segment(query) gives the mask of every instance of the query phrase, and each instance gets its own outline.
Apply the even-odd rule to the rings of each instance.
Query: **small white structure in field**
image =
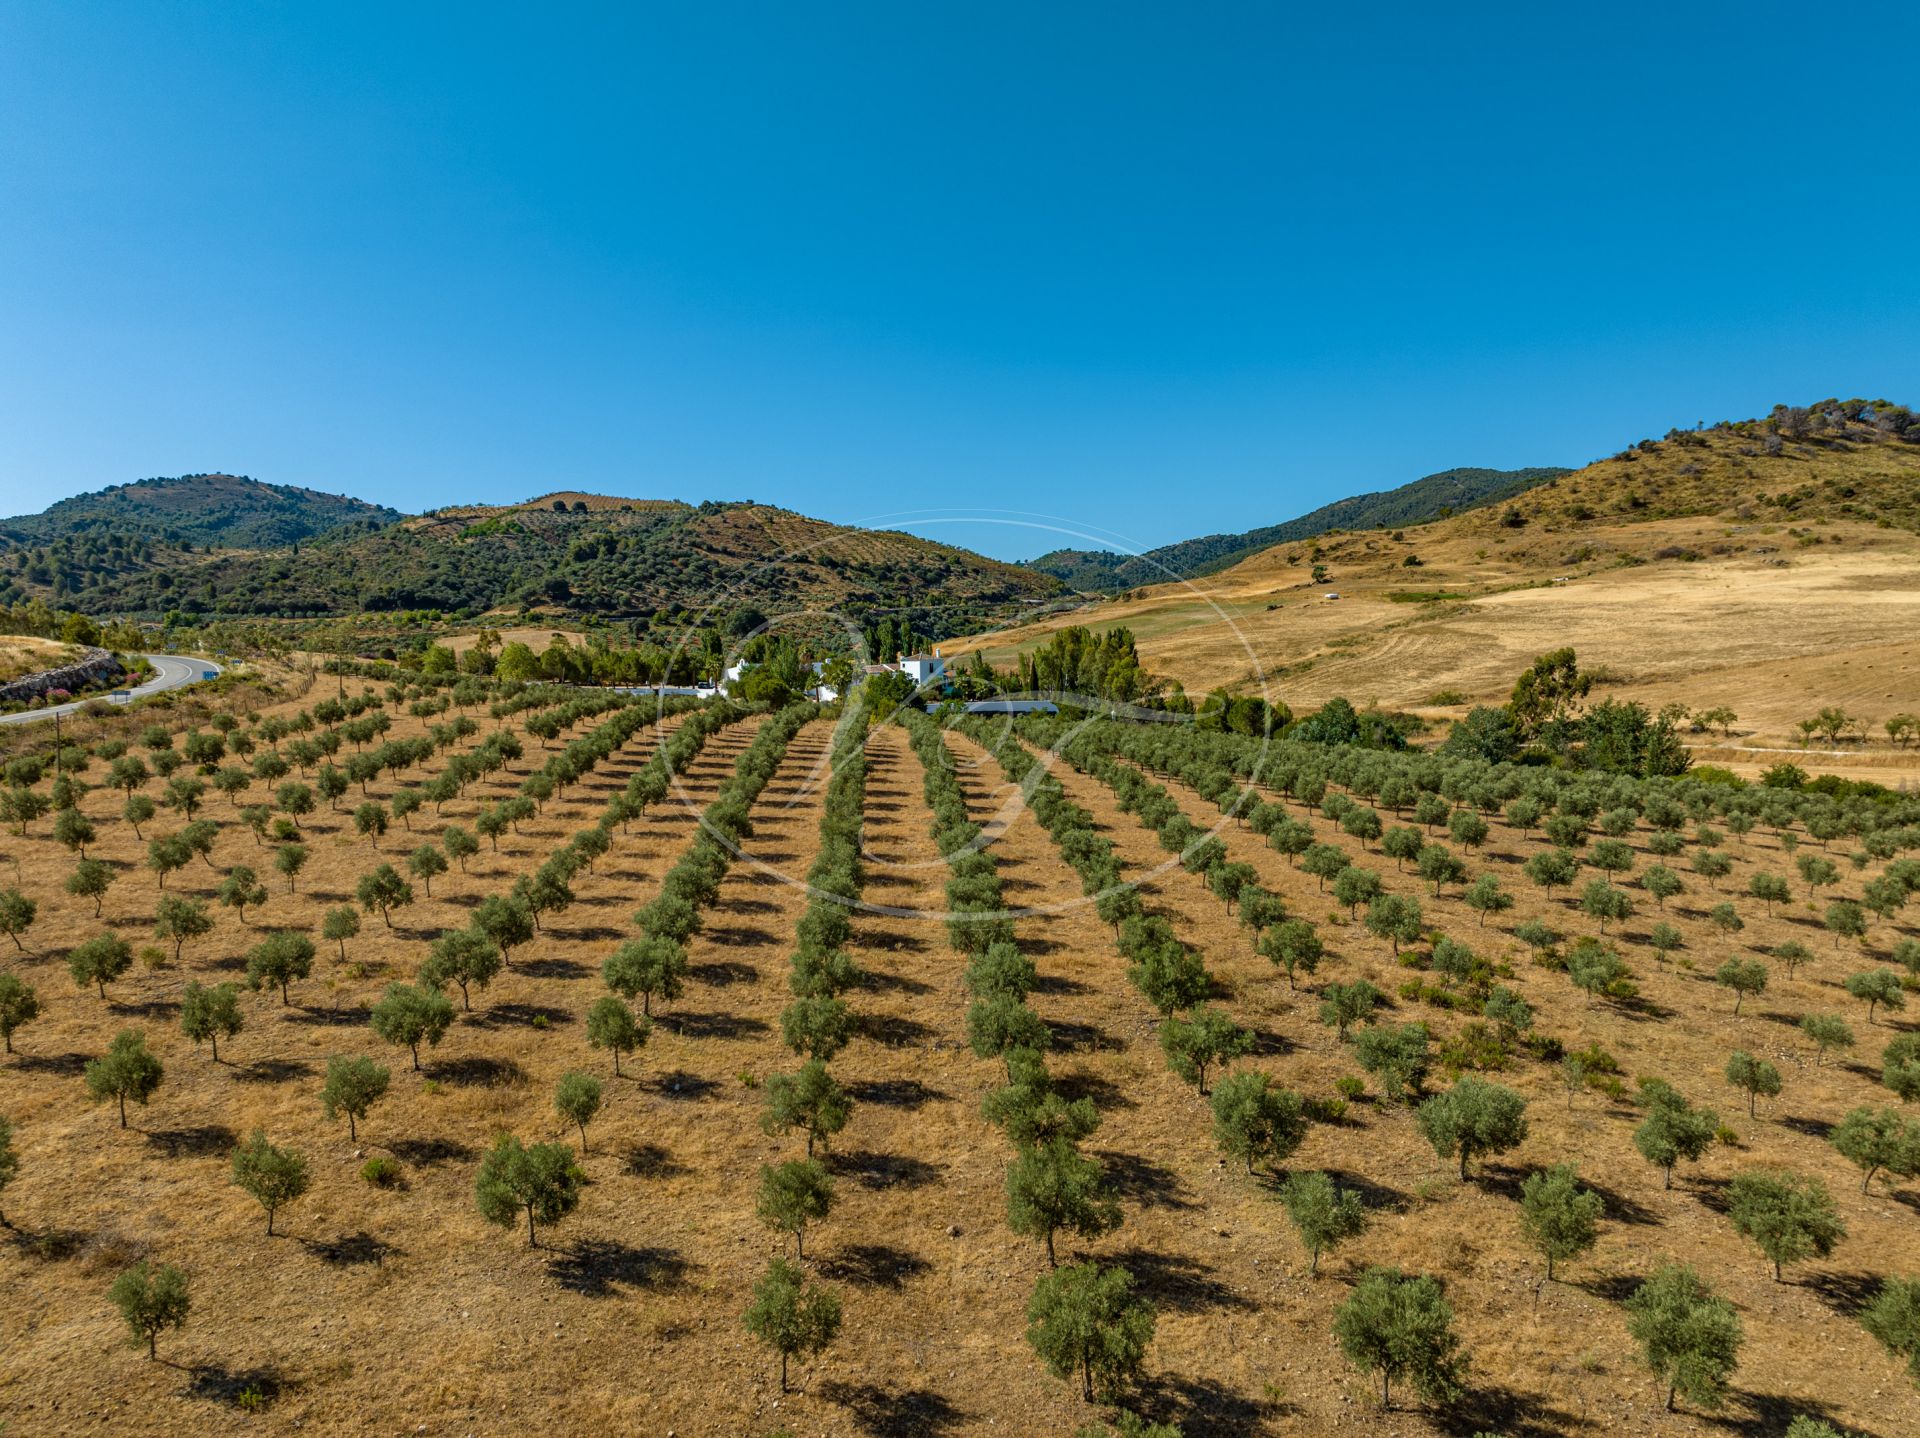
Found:
[[[937,648],[930,654],[898,655],[895,667],[910,678],[918,686],[944,679],[946,674],[946,665]]]

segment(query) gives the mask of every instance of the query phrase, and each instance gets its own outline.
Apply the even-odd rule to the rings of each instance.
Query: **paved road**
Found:
[[[146,657],[155,670],[155,677],[129,690],[129,701],[172,689],[179,688],[215,677],[221,672],[221,667],[209,661],[188,657],[149,653]],[[19,724],[39,721],[77,711],[87,699],[59,705],[0,716],[0,724]],[[105,697],[93,694],[89,699]]]

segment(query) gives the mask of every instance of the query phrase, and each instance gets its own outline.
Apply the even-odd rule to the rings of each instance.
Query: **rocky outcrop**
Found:
[[[120,663],[112,653],[104,649],[88,647],[78,661],[60,667],[28,675],[0,686],[0,703],[16,703],[30,701],[57,689],[74,692],[112,678],[120,672]]]

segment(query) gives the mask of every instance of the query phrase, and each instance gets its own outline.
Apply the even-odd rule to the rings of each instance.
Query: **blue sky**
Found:
[[[1840,393],[1920,401],[1920,191],[1907,178],[1919,122],[1897,58],[1920,53],[1920,9],[1853,6],[1844,29],[1799,7],[1740,4],[1290,7],[1267,4],[404,6],[13,2],[0,21],[0,514],[140,476],[223,469],[418,508],[574,487],[629,495],[760,499],[838,520],[918,527],[907,511],[1040,513],[1141,546],[1283,520],[1331,499],[1456,465],[1577,464],[1668,428]],[[1012,558],[1039,552],[1061,536],[1016,522],[927,530]]]

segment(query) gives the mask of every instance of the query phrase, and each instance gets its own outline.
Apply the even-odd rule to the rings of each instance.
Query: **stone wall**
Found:
[[[64,666],[28,675],[0,686],[0,703],[15,703],[32,700],[57,688],[72,692],[108,679],[120,672],[119,661],[107,650],[88,647],[80,660]]]

